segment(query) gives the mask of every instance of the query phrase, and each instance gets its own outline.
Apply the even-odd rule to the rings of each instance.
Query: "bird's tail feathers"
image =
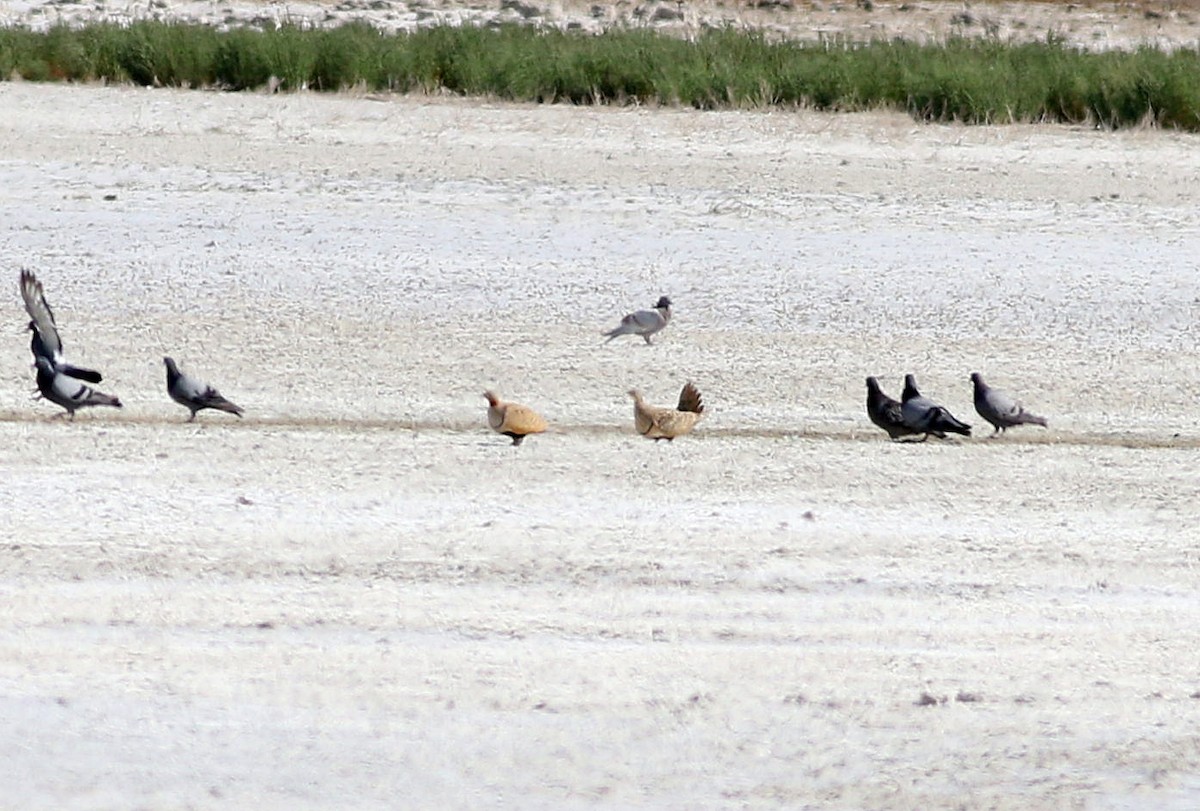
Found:
[[[971,436],[971,426],[962,422],[950,414],[945,408],[939,406],[934,408],[929,416],[929,426],[931,434],[939,431],[957,433],[967,437]]]

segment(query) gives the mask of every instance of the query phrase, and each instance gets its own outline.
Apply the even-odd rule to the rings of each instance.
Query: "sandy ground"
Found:
[[[0,356],[0,470],[8,506],[1,515],[0,806],[25,809],[762,807],[1194,809],[1200,801],[1200,535],[1197,317],[1200,313],[1200,138],[1148,130],[1116,134],[1059,127],[919,127],[903,116],[506,106],[450,100],[256,95],[0,83],[0,209],[10,293],[0,298],[7,348]],[[73,360],[100,368],[127,408],[52,420],[56,408],[33,399],[16,270],[25,265],[42,276]],[[894,445],[865,420],[863,377],[874,373],[894,395],[905,372],[980,431],[974,440]],[[629,386],[664,404],[694,379],[711,406],[697,433],[668,446],[633,435]],[[991,442],[973,412],[967,375],[977,369],[1052,421]],[[246,408],[246,420],[205,413],[194,425],[165,395],[161,356],[168,353]],[[543,410],[556,429],[515,449],[483,427],[485,386]],[[677,318],[654,346],[599,340],[599,331],[664,292],[675,298]]]

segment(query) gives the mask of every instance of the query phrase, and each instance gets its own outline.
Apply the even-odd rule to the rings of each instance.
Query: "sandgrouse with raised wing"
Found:
[[[656,407],[646,404],[640,391],[633,389],[628,392],[634,401],[634,414],[635,428],[639,434],[651,439],[671,441],[675,438],[690,433],[703,416],[704,410],[701,394],[692,383],[688,381],[681,391],[677,407],[673,408]]]

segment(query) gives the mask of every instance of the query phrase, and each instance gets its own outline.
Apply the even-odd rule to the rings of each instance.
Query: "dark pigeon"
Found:
[[[188,422],[194,421],[197,411],[205,409],[216,409],[242,417],[243,410],[220,394],[217,390],[208,384],[182,373],[173,359],[169,357],[163,358],[166,369],[168,393],[172,400],[188,408],[191,413]]]
[[[905,386],[902,396],[902,405],[901,412],[903,421],[914,433],[930,434],[942,439],[946,438],[946,433],[956,433],[966,436],[971,436],[971,426],[958,420],[946,409],[920,394],[916,387],[914,375],[908,374],[905,378]]]
[[[73,420],[76,410],[86,407],[97,406],[108,406],[121,408],[122,404],[118,398],[97,391],[76,378],[56,369],[51,360],[44,356],[38,356],[36,360],[38,389],[42,397],[64,408]]]
[[[895,440],[918,433],[904,423],[902,412],[902,406],[900,402],[883,393],[876,378],[872,376],[866,378],[867,392],[867,412],[871,422],[888,433],[891,439]]]
[[[31,271],[23,269],[20,274],[20,288],[26,309],[31,319],[27,328],[32,332],[31,347],[35,360],[40,357],[48,360],[56,373],[92,383],[100,383],[103,375],[96,371],[74,366],[66,362],[63,353],[63,345],[56,326],[54,315],[45,298],[42,284]]]
[[[1003,432],[1008,428],[1025,424],[1037,425],[1047,428],[1047,420],[1024,410],[1021,404],[1003,392],[989,387],[978,372],[971,374],[970,378],[974,387],[974,405],[980,416],[993,425],[994,429],[993,436]]]

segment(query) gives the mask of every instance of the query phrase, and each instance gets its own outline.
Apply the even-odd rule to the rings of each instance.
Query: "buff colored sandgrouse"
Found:
[[[704,408],[700,391],[689,381],[683,388],[676,408],[657,407],[646,404],[640,392],[636,389],[630,390],[629,394],[634,400],[635,427],[638,433],[650,439],[671,441],[675,438],[690,433],[703,416]]]
[[[545,432],[548,424],[542,416],[526,406],[501,400],[495,393],[489,390],[482,395],[489,401],[487,413],[489,426],[496,432],[511,438],[514,446],[520,445],[527,435]]]
[[[1003,392],[989,387],[983,380],[979,373],[972,373],[970,377],[974,387],[974,404],[977,412],[994,427],[993,437],[1011,427],[1024,424],[1030,424],[1047,427],[1047,419],[1026,411],[1020,403]]]

